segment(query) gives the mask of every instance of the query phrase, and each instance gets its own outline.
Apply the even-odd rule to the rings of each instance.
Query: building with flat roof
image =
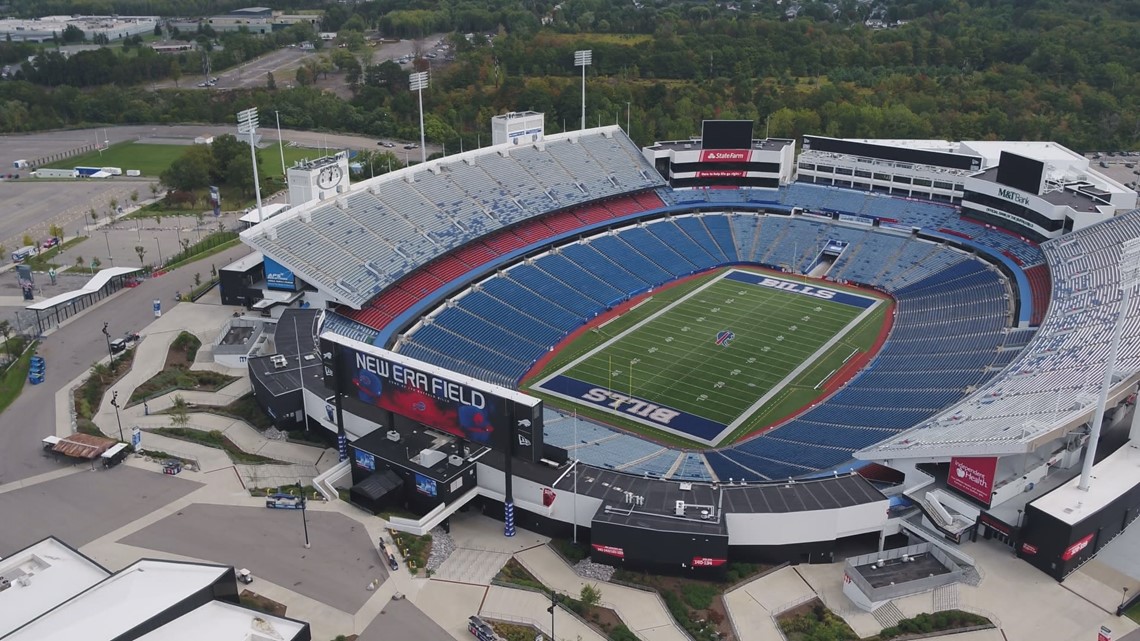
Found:
[[[0,639],[7,641],[48,641],[78,639],[89,641],[163,641],[189,638],[228,641],[271,639],[286,641],[311,641],[309,624],[244,608],[239,604],[236,574],[233,567],[212,564],[143,559],[113,573],[51,536],[0,561]]]
[[[15,42],[48,42],[61,35],[68,26],[74,26],[82,30],[89,40],[96,35],[104,35],[111,41],[121,40],[129,36],[151,34],[159,18],[152,16],[46,16],[32,19],[0,19],[0,39],[9,39]]]

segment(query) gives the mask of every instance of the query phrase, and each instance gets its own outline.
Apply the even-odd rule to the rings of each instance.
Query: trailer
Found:
[[[398,570],[398,563],[392,547],[387,543],[381,539],[378,545],[378,550],[380,555],[393,571]]]
[[[94,167],[90,167],[81,166],[73,168],[78,177],[91,177],[98,173],[102,171],[102,168]]]

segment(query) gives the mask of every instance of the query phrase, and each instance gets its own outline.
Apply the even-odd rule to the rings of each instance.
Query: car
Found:
[[[402,147],[406,150],[410,150],[418,148],[418,145],[414,143],[408,143],[410,144],[406,144]]]
[[[391,142],[386,141],[382,143],[385,148],[393,148],[397,145]]]
[[[45,240],[42,244],[42,249],[48,249],[53,248],[60,245],[61,240],[57,237],[52,237]]]
[[[280,509],[303,509],[304,501],[302,497],[284,493],[276,493],[266,498],[266,507]]]
[[[116,354],[122,352],[128,348],[131,341],[126,337],[116,338],[109,343],[112,354]]]

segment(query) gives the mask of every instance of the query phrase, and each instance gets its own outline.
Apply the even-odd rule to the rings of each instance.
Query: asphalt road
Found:
[[[208,274],[210,261],[223,265],[249,253],[249,247],[240,245],[200,263],[194,263],[158,278],[143,281],[139,287],[124,290],[92,309],[87,310],[44,339],[37,352],[46,358],[47,368],[46,381],[39,385],[25,385],[21,395],[0,416],[0,485],[59,468],[60,464],[42,456],[40,445],[45,436],[56,433],[55,394],[93,364],[106,356],[106,345],[102,331],[103,323],[107,321],[112,337],[129,330],[140,331],[145,335],[145,326],[153,321],[152,300],[161,299],[164,311],[173,305],[174,291],[187,291],[192,287],[194,272],[204,270]]]
[[[188,494],[202,485],[196,482],[126,466],[105,469],[100,464],[92,472],[86,464],[80,464],[83,470],[78,473],[0,494],[0,530],[0,556],[7,556],[52,534],[76,549]],[[33,452],[27,456],[47,459],[41,454]]]
[[[315,600],[346,612],[356,613],[373,594],[364,588],[374,579],[386,580],[388,573],[364,527],[346,516],[334,512],[306,511],[311,549],[305,549],[302,516],[299,511],[250,507],[195,504],[121,539],[121,543],[247,568],[255,575]]]

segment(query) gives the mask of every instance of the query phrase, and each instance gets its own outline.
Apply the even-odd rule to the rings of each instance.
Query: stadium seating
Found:
[[[806,475],[844,464],[852,452],[899,433],[962,398],[970,386],[981,385],[1007,365],[1031,332],[1005,332],[1010,316],[1007,287],[1000,274],[983,262],[943,245],[894,234],[831,224],[803,217],[705,214],[652,221],[577,241],[527,263],[517,264],[485,280],[432,319],[432,323],[407,333],[405,340],[412,348],[453,355],[439,364],[473,376],[490,371],[496,380],[516,381],[556,341],[618,300],[677,276],[728,262],[730,258],[760,252],[783,257],[766,244],[804,242],[801,262],[811,262],[828,239],[842,239],[879,258],[872,263],[855,259],[844,268],[892,291],[897,299],[896,328],[872,365],[824,403],[770,432],[706,458],[717,478],[756,481]],[[575,444],[563,434],[550,441],[570,448],[584,462],[637,474],[666,475],[676,478],[703,478],[704,461],[615,432],[593,425],[590,437]],[[711,229],[734,240],[731,252],[721,252]],[[883,261],[884,252],[896,261]],[[481,349],[467,349],[473,341]]]

